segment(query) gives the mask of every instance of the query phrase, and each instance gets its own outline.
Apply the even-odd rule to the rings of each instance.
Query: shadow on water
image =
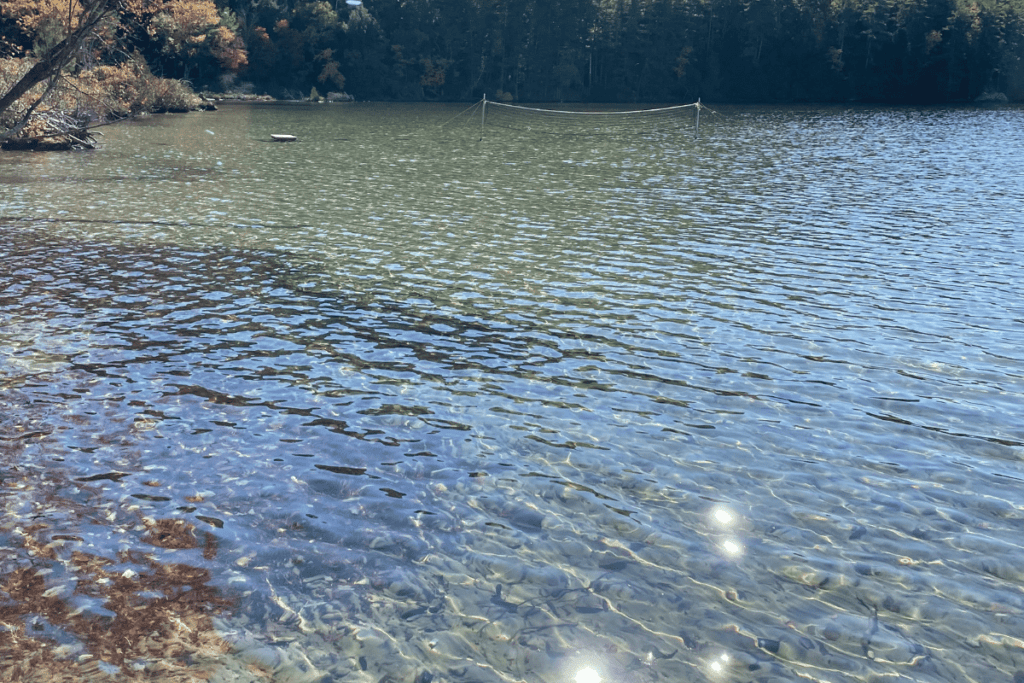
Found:
[[[364,479],[387,500],[409,497],[409,478],[424,475],[419,466],[387,476],[376,462],[340,464],[308,439],[288,438],[287,432],[334,434],[398,451],[381,459],[450,460],[417,437],[402,438],[331,414],[317,399],[368,393],[315,373],[311,367],[366,374],[384,384],[400,377],[442,383],[455,372],[501,376],[549,360],[509,336],[513,325],[439,314],[400,302],[305,289],[295,284],[317,275],[290,268],[270,253],[160,247],[133,248],[102,243],[57,241],[19,222],[8,223],[0,241],[5,256],[3,281],[4,339],[12,351],[0,381],[3,391],[2,450],[5,498],[2,620],[10,626],[0,643],[9,657],[5,672],[17,680],[170,680],[245,666],[273,675],[314,675],[307,660],[248,635],[226,639],[213,617],[237,612],[242,592],[224,568],[220,545],[249,558],[246,535],[232,536],[232,514],[204,514],[209,498],[225,494],[196,463],[184,461],[170,470],[152,465],[153,439],[192,439],[254,423],[273,423],[280,432],[249,443],[281,462],[286,455],[310,462],[302,481],[312,495],[341,501],[364,498],[364,486],[322,476]],[[470,433],[474,425],[433,415],[432,407],[399,399],[358,409],[356,421],[414,419],[436,433]],[[266,496],[257,524],[281,525],[297,538],[320,536],[315,515],[275,494]],[[489,528],[538,533],[545,515],[518,504],[489,502],[479,501],[495,517]],[[374,590],[390,587],[386,565],[360,558],[352,567],[330,566],[334,579],[358,583],[373,575]],[[424,558],[424,541],[397,532],[384,544],[368,539],[372,547],[418,562]],[[435,345],[451,338],[467,338],[488,351],[486,359],[453,361]],[[267,602],[245,599],[243,611],[257,622],[289,615],[271,585]],[[451,514],[416,496],[412,506],[426,528],[455,526]],[[609,609],[584,589],[562,589],[546,597],[578,603],[581,614]],[[407,621],[438,610],[440,596],[401,588],[423,605],[402,610]],[[308,405],[275,397],[267,382],[307,392]],[[592,354],[581,349],[559,352],[556,336],[540,342],[553,356],[586,360]],[[618,515],[613,499],[572,481],[527,473],[605,500]],[[497,610],[527,613],[527,604],[504,600],[500,582],[491,601]],[[205,406],[237,416],[234,422],[215,413],[206,425],[195,419]],[[205,445],[203,458],[228,459],[214,443]],[[306,324],[281,327],[275,321],[301,315]],[[453,474],[455,479],[490,476],[469,470]],[[562,443],[561,447],[597,448],[591,443]],[[290,567],[304,564],[299,555],[285,561]],[[311,576],[319,580],[325,567],[317,566]]]

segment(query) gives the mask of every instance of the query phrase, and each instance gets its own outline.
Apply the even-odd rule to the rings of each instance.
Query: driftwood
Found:
[[[93,149],[95,145],[95,138],[86,125],[85,121],[62,112],[51,111],[34,113],[19,135],[5,140],[0,145],[0,149],[13,150],[54,151],[77,149]]]

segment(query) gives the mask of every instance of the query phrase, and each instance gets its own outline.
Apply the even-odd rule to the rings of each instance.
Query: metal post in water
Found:
[[[484,93],[482,102],[481,123],[481,130],[485,126],[486,108],[487,103],[486,96]]]
[[[699,129],[700,111],[702,106],[699,97],[696,106],[697,111],[696,116],[695,138],[696,140],[699,134]]]

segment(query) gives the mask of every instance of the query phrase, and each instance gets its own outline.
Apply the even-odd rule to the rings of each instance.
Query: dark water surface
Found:
[[[196,568],[231,602],[211,622],[226,645],[215,653],[97,650],[59,606],[11,611],[4,634],[54,643],[57,661],[91,661],[93,676],[132,677],[175,661],[220,681],[648,683],[655,681],[1015,681],[1024,679],[1024,200],[1022,108],[735,108],[704,116],[695,142],[691,114],[629,136],[564,136],[487,127],[457,106],[240,106],[107,128],[99,151],[77,154],[0,154],[0,474],[4,504],[0,570],[42,590],[93,623],[121,623],[127,610],[88,587],[125,585],[152,603],[171,593],[141,580],[165,566]],[[104,580],[83,579],[83,556],[109,559]],[[174,613],[184,641],[203,623]],[[295,144],[268,143],[271,132],[296,134]],[[0,603],[23,597],[8,578]]]

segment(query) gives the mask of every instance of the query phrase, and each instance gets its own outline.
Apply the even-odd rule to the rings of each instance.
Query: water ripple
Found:
[[[1021,127],[1019,109],[724,108],[701,129],[701,139],[665,133],[627,139],[538,139],[527,132],[436,128],[449,109],[356,105],[345,108],[233,108],[204,119],[169,118],[113,129],[98,154],[1,158],[0,247],[0,449],[7,464],[75,481],[26,533],[27,494],[9,495],[4,569],[32,562],[37,546],[100,553],[114,560],[141,543],[154,558],[208,567],[218,588],[239,601],[216,621],[232,672],[252,665],[284,680],[570,680],[584,667],[617,681],[820,677],[867,681],[882,676],[931,681],[986,681],[1024,671],[1020,481],[1024,480],[1024,431],[1014,418],[1024,390],[1019,224],[1024,190],[1008,172]],[[152,549],[155,530],[169,518],[193,525],[195,541]],[[295,146],[261,142],[284,127],[301,137]]]

